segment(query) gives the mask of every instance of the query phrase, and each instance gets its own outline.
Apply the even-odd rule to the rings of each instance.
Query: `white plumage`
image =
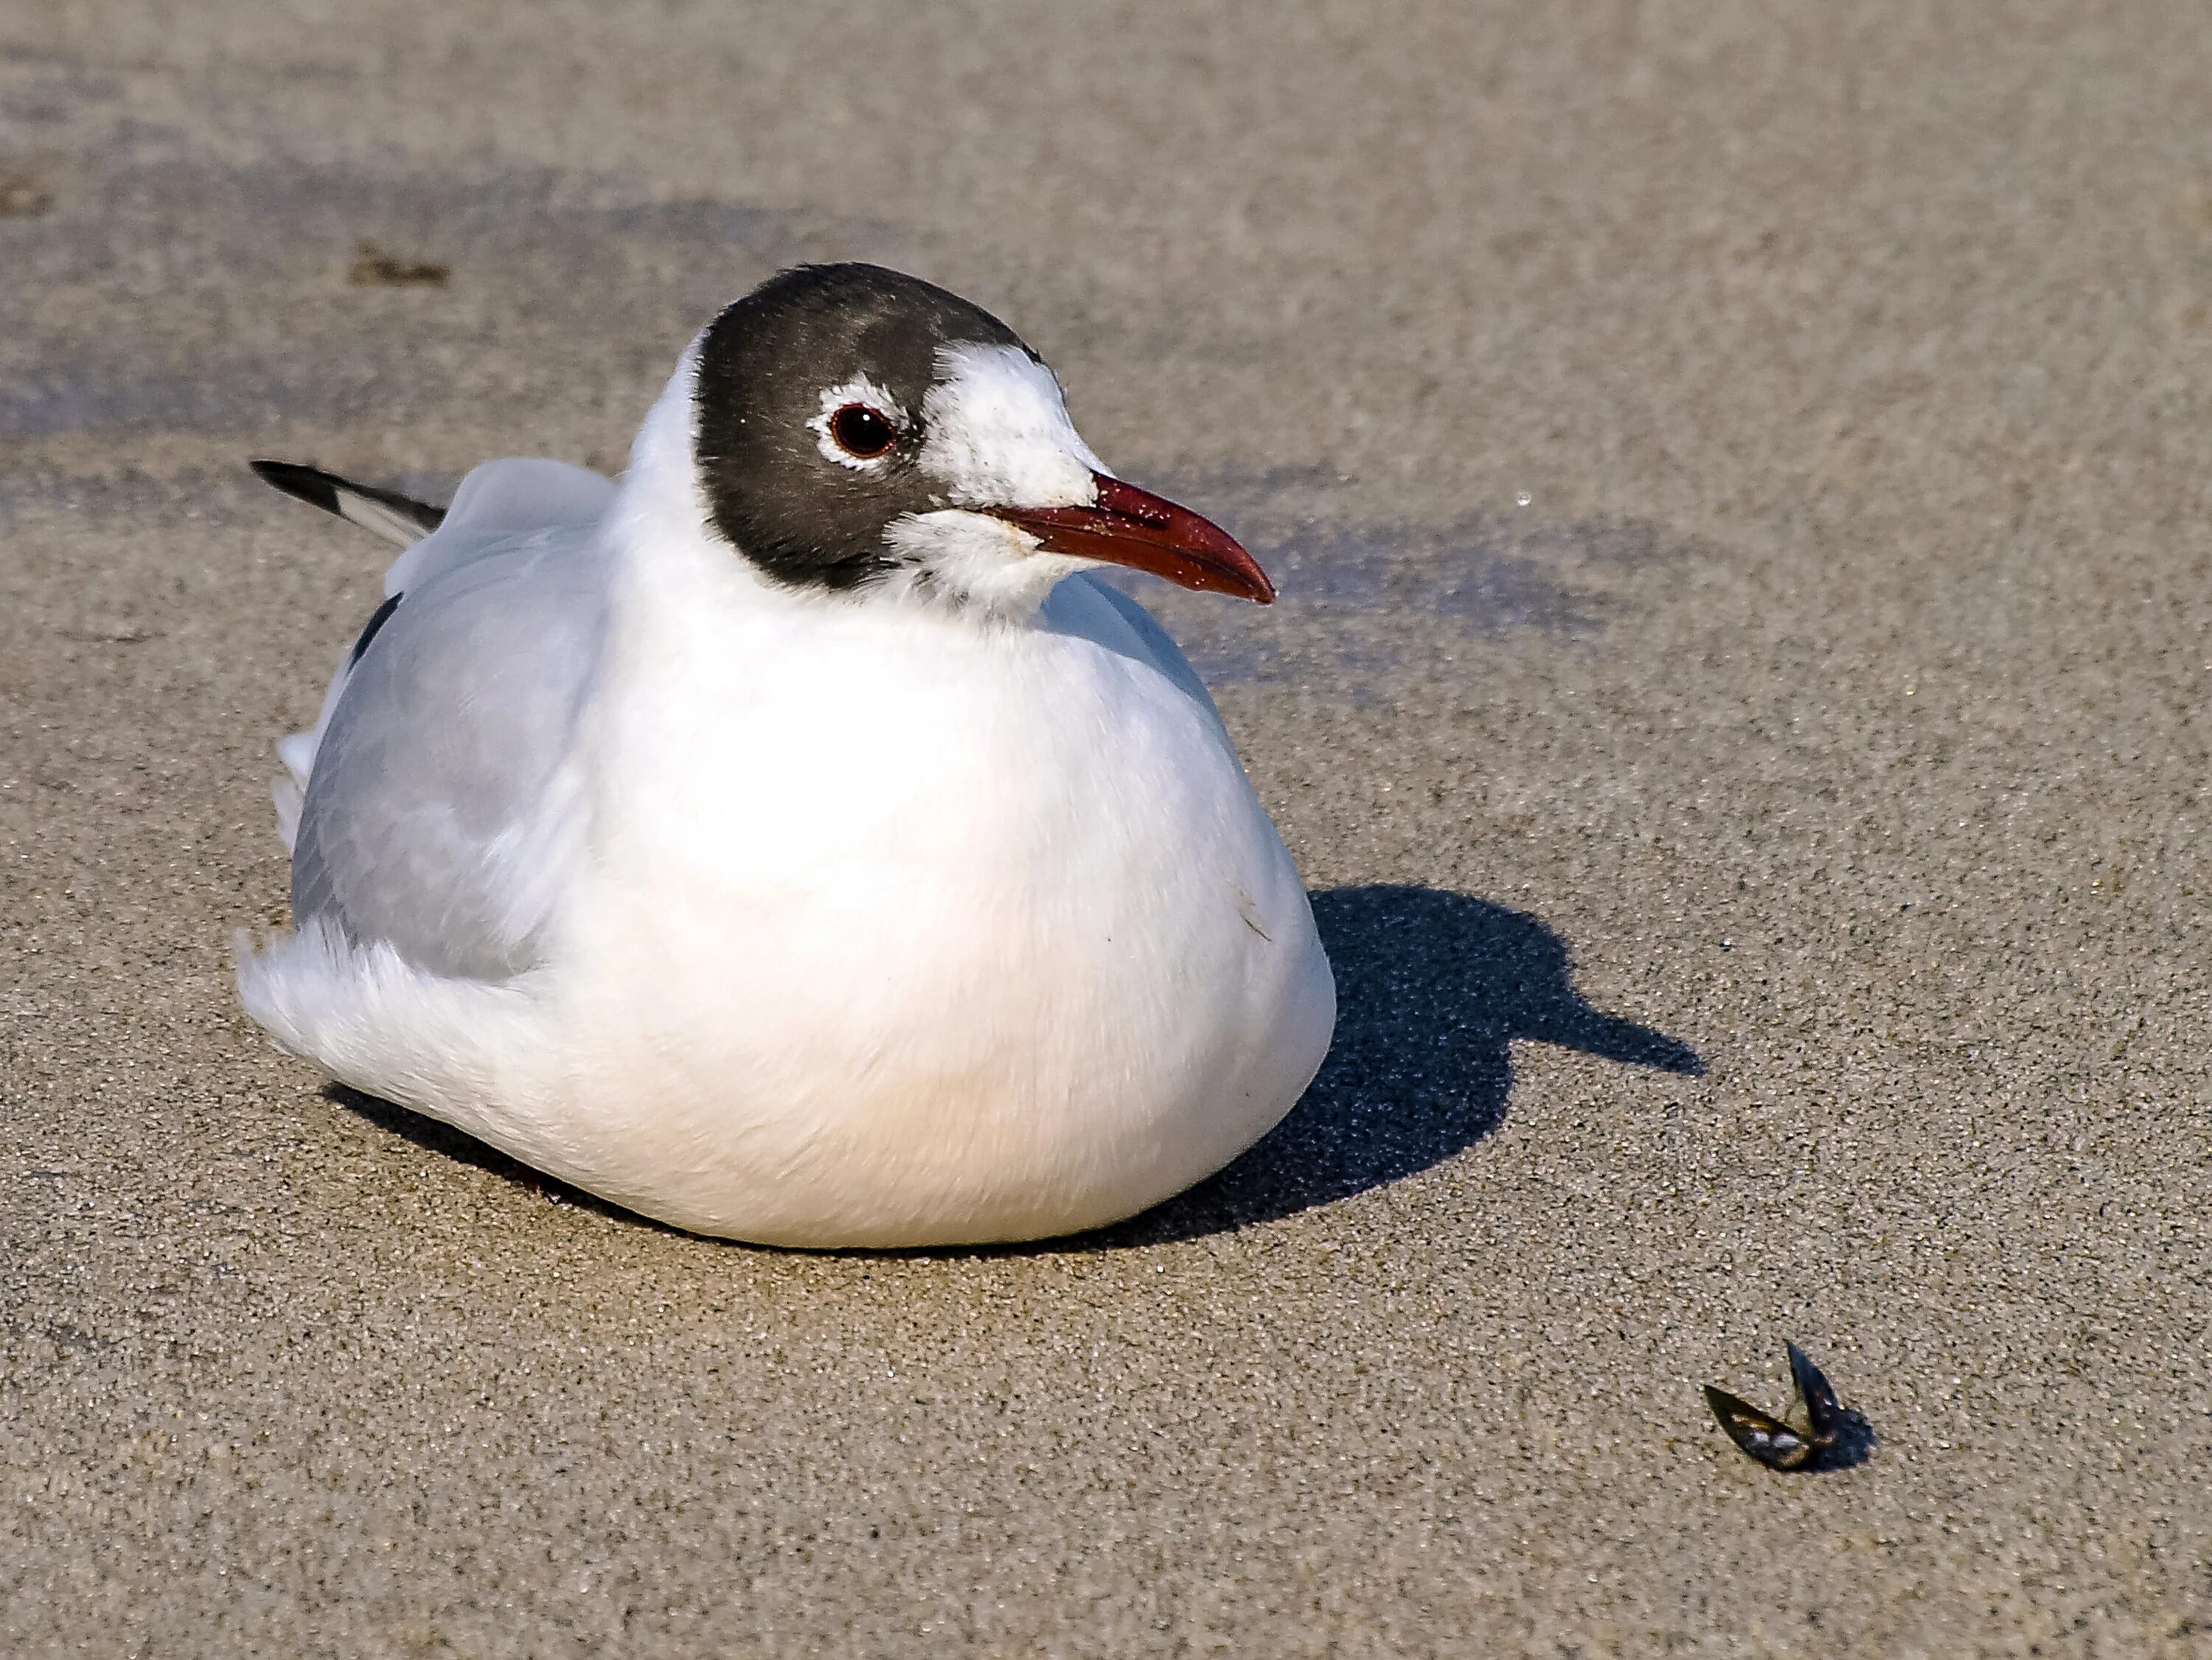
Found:
[[[975,502],[1030,510],[1081,503],[1094,471],[1048,376],[944,352],[932,429],[946,502],[895,526],[913,572],[848,594],[771,581],[717,534],[700,479],[696,343],[641,431],[620,484],[550,461],[494,461],[470,474],[441,526],[399,556],[386,592],[404,596],[358,662],[340,668],[315,731],[285,741],[278,816],[295,847],[298,932],[240,960],[246,1006],[282,1043],[349,1084],[448,1122],[533,1165],[644,1213],[705,1233],[796,1246],[893,1246],[1029,1238],[1093,1226],[1140,1211],[1223,1165],[1289,1110],[1323,1058],[1334,1021],[1334,986],[1298,877],[1189,665],[1142,608]]]

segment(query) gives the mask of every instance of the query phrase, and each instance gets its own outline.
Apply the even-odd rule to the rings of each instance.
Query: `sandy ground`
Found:
[[[1413,6],[720,7],[24,3],[0,18],[0,1649],[11,1656],[2212,1654],[2205,800],[2212,612],[2212,23],[2195,3],[1790,6],[1733,0]],[[259,488],[240,463],[267,452],[438,491],[482,456],[538,452],[612,466],[686,337],[718,304],[785,262],[832,255],[898,263],[990,304],[1055,362],[1100,452],[1237,528],[1279,576],[1274,611],[1166,594],[1315,892],[1346,1003],[1337,1053],[1292,1121],[1215,1183],[1108,1236],[1020,1252],[810,1257],[697,1241],[529,1183],[506,1161],[389,1108],[331,1097],[237,1012],[228,932],[283,919],[286,871],[265,800],[273,739],[310,718],[328,662],[374,602],[380,550]],[[1810,1348],[1869,1426],[1852,1468],[1776,1476],[1723,1442],[1696,1393],[1709,1380],[1779,1405],[1784,1338]]]

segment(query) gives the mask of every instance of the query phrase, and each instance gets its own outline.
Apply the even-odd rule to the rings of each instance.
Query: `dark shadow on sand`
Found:
[[[1613,1061],[1698,1077],[1705,1067],[1692,1048],[1657,1031],[1594,1008],[1574,989],[1565,942],[1538,918],[1485,900],[1420,886],[1380,885],[1332,889],[1312,895],[1314,914],[1336,976],[1340,1012],[1334,1047],[1312,1085],[1283,1124],[1219,1174],[1130,1221],[1088,1237],[1085,1243],[1120,1248],[1202,1237],[1283,1218],[1399,1181],[1451,1158],[1502,1125],[1513,1078],[1511,1045],[1516,1039],[1551,1043]]]
[[[1340,1010],[1334,1047],[1311,1087],[1281,1125],[1220,1173],[1137,1218],[1086,1235],[1007,1247],[935,1247],[902,1255],[940,1256],[1121,1249],[1197,1237],[1276,1220],[1399,1181],[1449,1159],[1492,1133],[1503,1123],[1513,1077],[1511,1044],[1517,1039],[1551,1043],[1613,1061],[1697,1077],[1705,1069],[1694,1049],[1666,1034],[1591,1007],[1573,988],[1566,945],[1538,918],[1484,900],[1415,885],[1329,889],[1311,896],[1316,919],[1335,972]],[[330,1085],[326,1097],[416,1146],[499,1175],[548,1197],[620,1220],[681,1233],[536,1171],[453,1128],[343,1085]]]
[[[629,1210],[535,1169],[456,1128],[398,1104],[342,1084],[331,1083],[322,1091],[325,1098],[424,1151],[498,1176],[551,1203],[574,1206],[612,1220],[678,1235],[685,1232]]]

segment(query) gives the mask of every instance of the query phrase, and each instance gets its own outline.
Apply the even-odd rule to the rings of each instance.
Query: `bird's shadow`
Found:
[[[537,1170],[454,1127],[371,1093],[335,1081],[323,1086],[324,1098],[422,1150],[501,1177],[551,1203],[571,1205],[612,1220],[673,1233],[683,1232]]]
[[[1205,1237],[1281,1219],[1401,1180],[1443,1162],[1494,1132],[1503,1122],[1513,1076],[1511,1045],[1516,1039],[1551,1043],[1607,1060],[1697,1077],[1705,1068],[1692,1048],[1657,1031],[1594,1008],[1574,989],[1565,943],[1539,918],[1485,900],[1421,886],[1380,885],[1333,888],[1311,896],[1315,917],[1335,974],[1340,1009],[1333,1048],[1310,1088],[1286,1119],[1252,1149],[1198,1186],[1128,1221],[1072,1238],[978,1249],[988,1254],[1128,1248]],[[503,1176],[550,1198],[617,1219],[661,1226],[531,1169],[458,1130],[374,1097],[333,1084],[326,1098],[420,1146]]]
[[[1089,1243],[1112,1248],[1194,1238],[1279,1219],[1397,1182],[1449,1159],[1502,1125],[1513,1078],[1513,1041],[1548,1042],[1610,1061],[1698,1077],[1705,1067],[1691,1046],[1647,1026],[1594,1009],[1574,988],[1565,943],[1539,918],[1486,900],[1419,885],[1377,885],[1333,888],[1312,895],[1314,915],[1336,976],[1340,1012],[1329,1056],[1300,1103],[1275,1130],[1215,1177],[1140,1216],[1090,1237]]]

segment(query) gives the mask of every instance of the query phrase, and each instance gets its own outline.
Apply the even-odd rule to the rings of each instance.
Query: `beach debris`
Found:
[[[0,168],[0,218],[38,216],[50,210],[54,204],[54,195],[29,170]]]
[[[349,272],[349,281],[356,286],[444,286],[451,277],[451,267],[442,264],[402,259],[383,251],[372,242],[363,240],[357,244],[356,256]]]
[[[1844,1426],[1844,1413],[1832,1386],[1816,1365],[1793,1342],[1784,1342],[1794,1388],[1790,1404],[1778,1419],[1717,1387],[1707,1385],[1702,1389],[1707,1403],[1725,1433],[1744,1454],[1769,1468],[1791,1472],[1809,1467],[1837,1443]]]

